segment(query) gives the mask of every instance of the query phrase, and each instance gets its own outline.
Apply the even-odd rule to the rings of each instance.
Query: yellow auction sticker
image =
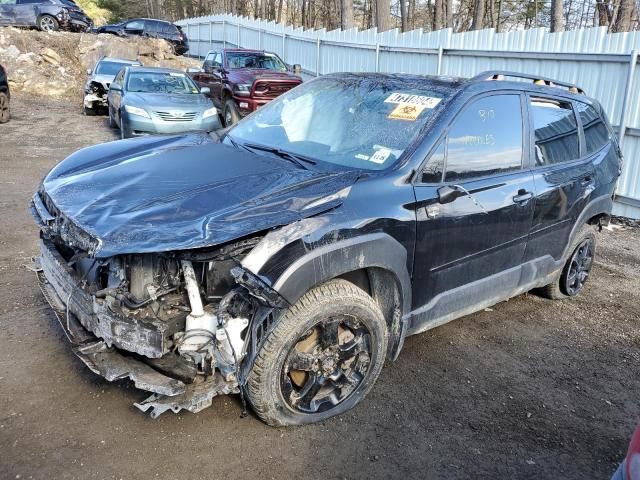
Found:
[[[388,116],[389,119],[397,119],[402,120],[415,121],[425,108],[427,108],[426,106],[404,103],[399,103],[396,107]]]

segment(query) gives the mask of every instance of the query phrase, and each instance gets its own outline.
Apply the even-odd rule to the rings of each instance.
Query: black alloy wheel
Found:
[[[304,334],[290,351],[282,368],[281,387],[282,395],[290,408],[302,413],[316,413],[323,412],[336,406],[348,398],[364,380],[369,367],[371,356],[371,333],[361,322],[347,316],[343,316],[323,321]]]
[[[593,244],[591,239],[587,238],[577,246],[574,252],[564,275],[563,286],[566,294],[570,296],[575,296],[583,289],[593,264]]]

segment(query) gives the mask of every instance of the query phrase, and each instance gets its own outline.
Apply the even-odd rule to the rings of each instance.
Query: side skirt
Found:
[[[435,297],[426,305],[409,313],[406,318],[409,327],[407,335],[418,334],[447,323],[458,318],[471,314],[531,290],[551,283],[559,273],[563,265],[563,260],[557,261],[550,256],[545,256],[474,282],[469,283],[440,294]]]

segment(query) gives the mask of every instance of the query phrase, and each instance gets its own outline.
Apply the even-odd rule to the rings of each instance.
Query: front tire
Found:
[[[121,139],[127,139],[131,137],[130,132],[129,134],[128,129],[126,121],[126,117],[122,115],[122,112],[120,115],[120,131]]]
[[[60,26],[58,21],[55,17],[46,14],[39,17],[38,22],[38,26],[41,31],[57,31]]]
[[[364,291],[346,280],[335,279],[312,289],[284,313],[260,350],[248,380],[248,398],[256,414],[266,423],[273,426],[297,425],[318,422],[346,412],[360,402],[372,388],[383,366],[388,342],[388,332],[384,316],[375,301]]]
[[[229,127],[241,120],[241,116],[233,99],[228,99],[225,103],[223,109],[223,119],[224,127]]]
[[[594,229],[591,225],[585,225],[577,234],[569,249],[569,255],[559,277],[552,283],[541,288],[538,292],[544,297],[555,300],[567,298],[578,295],[584,288],[585,283],[589,276],[593,263],[596,247],[596,239]]]
[[[11,116],[10,106],[10,102],[9,98],[6,93],[2,92],[0,95],[0,124],[6,123],[10,120]]]

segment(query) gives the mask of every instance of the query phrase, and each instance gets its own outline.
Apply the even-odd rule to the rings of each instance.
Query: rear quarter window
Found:
[[[532,112],[535,135],[535,157],[537,166],[546,166],[578,159],[580,155],[579,140],[577,122],[571,103],[554,99],[534,97],[530,101],[530,107]]]
[[[581,102],[577,102],[577,108],[582,124],[585,140],[586,154],[588,155],[600,149],[609,142],[609,132],[602,118],[596,109],[590,105]]]

